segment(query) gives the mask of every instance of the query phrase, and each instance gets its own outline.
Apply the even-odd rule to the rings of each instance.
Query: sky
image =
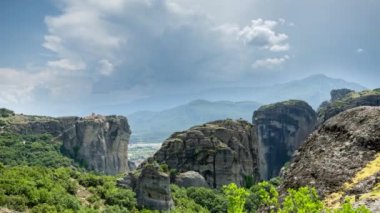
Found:
[[[328,76],[358,83],[368,88],[380,88],[380,26],[380,1],[373,0],[206,0],[40,0],[1,0],[0,5],[0,107],[8,107],[19,113],[53,115],[83,115],[105,105],[132,104],[144,99],[160,100],[162,96],[178,95],[209,88],[247,86],[263,86],[301,78],[320,73]],[[142,106],[141,110],[154,108],[154,106]],[[132,111],[126,107],[126,113]]]

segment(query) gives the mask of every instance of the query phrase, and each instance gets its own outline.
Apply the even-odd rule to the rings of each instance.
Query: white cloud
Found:
[[[256,62],[252,64],[252,67],[255,69],[263,68],[268,69],[272,69],[283,64],[284,63],[291,58],[287,55],[284,56],[279,58],[272,58],[262,59],[255,61]]]
[[[274,30],[278,23],[277,21],[269,20],[257,19],[251,21],[251,25],[245,27],[238,33],[239,39],[243,41],[244,43],[264,48],[274,52],[278,52],[285,51],[289,50],[289,44],[287,43],[288,37],[285,33],[278,33]],[[280,19],[280,23],[285,23],[285,19]]]
[[[69,59],[63,58],[65,59],[62,59],[54,61],[50,61],[48,62],[48,66],[55,68],[57,68],[65,70],[73,71],[86,69],[86,64],[82,61],[73,61]]]
[[[58,75],[53,76],[55,84],[49,84],[51,93],[56,96],[64,94],[66,89],[81,87],[81,81],[74,81],[80,77],[90,79],[83,90],[89,93],[105,93],[117,91],[130,91],[131,87],[150,87],[152,94],[164,88],[178,87],[203,81],[210,76],[217,82],[234,81],[245,75],[251,75],[252,62],[263,57],[271,61],[271,55],[275,52],[284,52],[289,50],[288,35],[278,32],[278,26],[287,27],[285,19],[269,20],[257,19],[252,21],[249,26],[242,27],[241,22],[234,20],[227,22],[216,19],[194,5],[188,8],[184,1],[168,0],[85,0],[81,1],[73,0],[57,0],[61,10],[61,14],[45,17],[45,23],[49,32],[45,35],[42,46],[54,53],[54,59],[46,62],[48,70],[58,72],[60,77],[72,79],[69,88],[59,84],[65,82],[58,80]],[[234,10],[241,10],[240,6]],[[248,4],[249,0],[243,0]]]
[[[364,52],[364,49],[360,48],[359,48],[355,51],[359,54],[360,54]]]
[[[43,80],[43,76],[39,74],[32,74],[22,71],[14,69],[6,68],[0,68],[0,104],[17,103],[24,103],[28,101],[32,100],[34,90],[39,83]]]

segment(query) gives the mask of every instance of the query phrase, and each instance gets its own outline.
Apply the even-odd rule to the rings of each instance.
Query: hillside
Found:
[[[246,120],[251,120],[252,112],[260,106],[260,104],[256,102],[241,102],[219,101],[213,102],[202,100],[196,100],[184,105],[183,105],[166,110],[158,112],[143,111],[134,113],[128,116],[128,120],[132,128],[131,143],[142,142],[149,143],[162,142],[174,132],[186,129],[192,126],[211,121],[216,120],[229,118],[234,119],[242,118]]]
[[[237,99],[250,100],[254,100],[258,102],[267,104],[280,101],[291,99],[303,100],[310,104],[315,109],[324,101],[330,99],[330,91],[334,89],[346,88],[358,91],[364,90],[366,88],[358,84],[339,79],[331,78],[321,74],[313,75],[303,79],[291,81],[285,83],[262,87],[231,87],[219,88],[203,91],[199,93],[199,97],[211,100],[210,98],[229,100],[233,101]]]

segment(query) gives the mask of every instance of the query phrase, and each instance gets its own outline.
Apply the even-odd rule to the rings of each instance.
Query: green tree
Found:
[[[288,194],[285,198],[283,203],[282,204],[282,208],[277,212],[282,213],[321,213],[324,208],[323,202],[320,200],[315,189],[316,188],[302,187],[297,190],[293,189],[288,189]]]
[[[228,207],[227,209],[228,213],[243,213],[244,211],[244,206],[249,193],[245,188],[239,188],[235,183],[231,183],[231,184],[223,186],[223,192],[227,198],[228,203]]]
[[[255,185],[250,188],[250,194],[247,200],[246,205],[246,209],[251,212],[255,212],[257,209],[261,208],[265,209],[270,212],[273,212],[279,208],[279,203],[278,199],[279,195],[275,187],[272,183],[267,181],[263,181]]]

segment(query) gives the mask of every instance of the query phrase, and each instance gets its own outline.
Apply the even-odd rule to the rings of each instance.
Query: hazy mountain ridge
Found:
[[[127,116],[132,128],[131,142],[161,142],[168,137],[174,132],[186,129],[192,126],[207,122],[226,118],[251,120],[252,114],[260,105],[272,103],[290,99],[304,100],[308,103],[316,110],[322,102],[330,99],[330,91],[334,89],[346,88],[360,91],[366,88],[356,83],[348,82],[344,80],[331,78],[324,75],[318,75],[313,75],[303,79],[291,81],[286,83],[263,87],[229,87],[210,89],[197,93],[184,95],[181,99],[192,98],[195,100],[183,105],[160,111],[155,112],[146,110],[133,113]],[[228,101],[217,101],[219,100],[230,100]],[[253,100],[251,101],[241,101],[243,100]]]
[[[325,75],[317,74],[299,80],[295,80],[271,86],[259,87],[236,87],[232,88],[228,87],[211,89],[203,92],[199,96],[206,99],[206,96],[234,101],[238,98],[246,100],[254,100],[258,102],[266,104],[291,99],[303,100],[310,104],[315,110],[324,101],[330,99],[330,90],[345,88],[359,91],[367,89],[359,84],[339,79],[331,78]],[[235,95],[239,93],[239,96]]]
[[[252,112],[260,106],[260,103],[247,101],[242,102],[220,101],[212,102],[204,100],[196,100],[184,105],[183,105],[159,112],[142,111],[134,113],[128,116],[128,119],[131,125],[133,134],[132,135],[132,142],[161,142],[165,139],[170,136],[171,133],[185,129],[195,125],[214,120],[230,118],[235,119],[241,118],[250,121]]]

